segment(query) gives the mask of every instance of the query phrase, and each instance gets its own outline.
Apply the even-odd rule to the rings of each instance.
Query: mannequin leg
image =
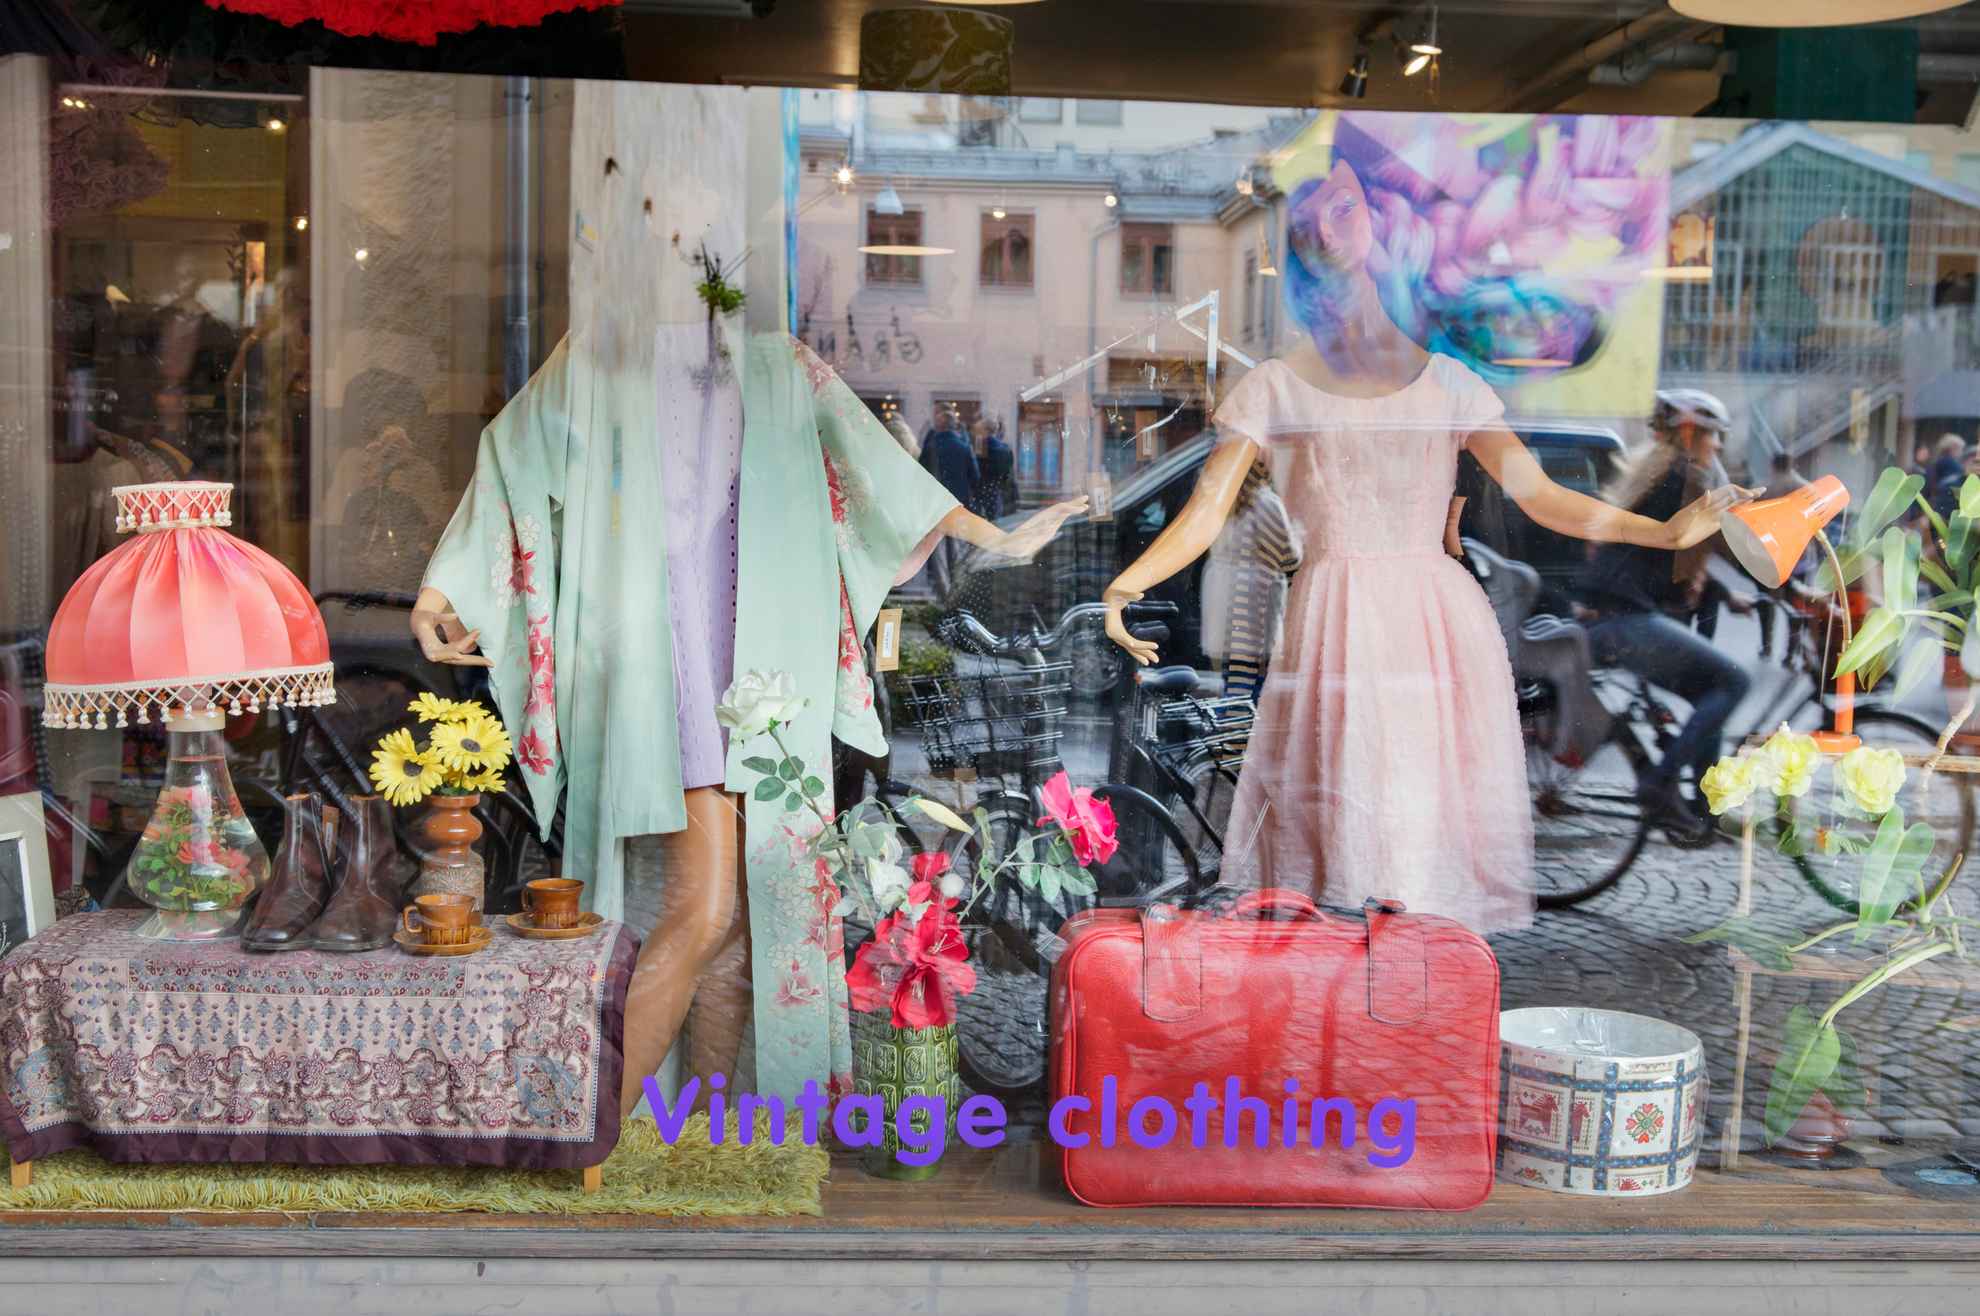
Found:
[[[728,932],[697,985],[687,1018],[687,1075],[701,1077],[705,1104],[708,1077],[716,1073],[725,1074],[730,1090],[738,1090],[742,1047],[753,1010],[752,978],[749,951],[747,890],[739,891],[736,913]]]
[[[674,1043],[703,970],[721,949],[734,921],[742,878],[739,809],[719,787],[693,789],[686,794],[687,828],[662,840],[668,857],[669,883],[660,920],[642,945],[626,1000],[621,1115],[628,1115],[643,1095],[642,1079],[656,1072]]]

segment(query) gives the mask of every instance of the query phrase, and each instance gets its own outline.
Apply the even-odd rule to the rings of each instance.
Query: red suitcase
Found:
[[[1145,910],[1096,909],[1069,920],[1052,981],[1052,1097],[1048,1127],[1068,1190],[1093,1206],[1238,1205],[1465,1210],[1487,1197],[1493,1180],[1499,1074],[1497,963],[1484,940],[1450,919],[1405,913],[1399,903],[1369,901],[1365,920],[1328,913],[1291,891],[1247,893],[1227,915],[1156,905]]]

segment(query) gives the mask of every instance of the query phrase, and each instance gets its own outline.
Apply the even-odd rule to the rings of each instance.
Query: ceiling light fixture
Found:
[[[1339,94],[1352,99],[1361,99],[1365,97],[1369,73],[1369,57],[1367,50],[1358,50],[1349,71],[1345,74],[1339,87]]]
[[[834,176],[835,184],[842,193],[850,188],[855,179],[854,171],[849,162],[843,162],[836,170]]]
[[[306,232],[309,226],[309,221],[307,215],[297,215],[292,223],[297,232]]]
[[[857,249],[861,254],[908,257],[924,257],[954,254],[954,249],[943,247],[914,244],[903,244],[888,243],[863,245]]]
[[[1118,196],[1114,192],[1110,191],[1103,196],[1103,204],[1110,209],[1118,206],[1119,202]]]
[[[876,196],[874,202],[874,213],[886,216],[899,216],[905,213],[904,203],[890,181]]]

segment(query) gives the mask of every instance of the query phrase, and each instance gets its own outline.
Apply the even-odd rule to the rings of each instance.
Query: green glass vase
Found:
[[[881,1027],[862,1029],[854,1039],[855,1081],[860,1091],[881,1097],[887,1121],[881,1145],[864,1150],[863,1169],[876,1177],[907,1181],[927,1180],[940,1172],[940,1157],[925,1165],[906,1164],[896,1157],[902,1146],[896,1119],[901,1105],[915,1096],[942,1101],[944,1124],[937,1144],[946,1150],[953,1138],[955,1116],[963,1095],[958,1070],[956,1035],[953,1025],[923,1029],[893,1028],[882,1023]],[[927,1147],[935,1112],[924,1108],[909,1118],[918,1144]]]

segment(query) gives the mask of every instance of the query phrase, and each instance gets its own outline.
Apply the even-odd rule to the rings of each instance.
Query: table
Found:
[[[588,1191],[618,1137],[624,1001],[639,943],[628,928],[612,922],[585,939],[527,940],[498,925],[488,949],[463,957],[414,956],[393,946],[360,954],[308,951],[250,954],[232,940],[202,943],[147,940],[134,934],[147,912],[118,910],[65,918],[0,960],[0,1134],[8,1144],[16,1185],[29,1181],[32,1159],[84,1145],[113,1161],[435,1165],[582,1170]]]

